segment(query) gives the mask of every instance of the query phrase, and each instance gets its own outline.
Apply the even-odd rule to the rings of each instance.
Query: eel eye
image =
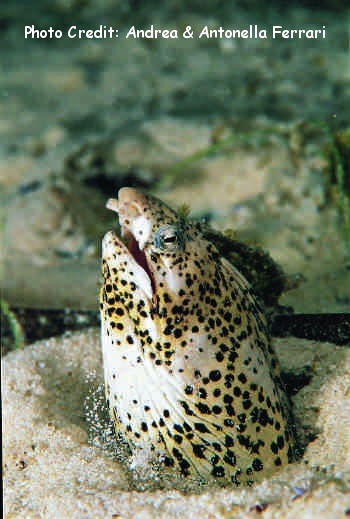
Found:
[[[157,249],[161,251],[175,251],[182,247],[183,243],[183,238],[182,233],[177,226],[168,225],[164,225],[158,229],[155,235],[154,243]]]

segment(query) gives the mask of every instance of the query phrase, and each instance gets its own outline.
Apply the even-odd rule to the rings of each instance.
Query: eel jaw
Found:
[[[121,232],[119,237],[115,235],[118,241],[122,242],[135,262],[141,267],[149,279],[152,291],[152,298],[155,296],[156,290],[155,278],[147,260],[147,257],[144,251],[145,245],[151,233],[152,228],[152,224],[149,219],[145,218],[141,213],[141,209],[136,200],[130,200],[134,194],[138,195],[137,191],[131,188],[124,188],[119,191],[119,200],[113,199],[109,199],[106,205],[107,208],[118,213]]]

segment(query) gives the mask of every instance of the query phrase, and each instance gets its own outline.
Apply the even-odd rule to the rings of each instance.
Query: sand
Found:
[[[102,518],[229,518],[258,517],[263,507],[263,516],[269,518],[344,518],[350,505],[350,384],[350,350],[332,344],[292,339],[275,340],[275,344],[283,366],[296,370],[308,366],[313,374],[310,384],[300,390],[293,398],[299,430],[315,439],[308,445],[302,461],[292,465],[252,488],[240,489],[201,488],[184,480],[175,479],[164,481],[160,474],[149,472],[150,476],[129,472],[126,460],[117,459],[113,450],[114,445],[103,417],[102,365],[98,330],[92,329],[87,332],[40,342],[21,350],[9,353],[3,361],[3,426],[4,506],[6,518]]]

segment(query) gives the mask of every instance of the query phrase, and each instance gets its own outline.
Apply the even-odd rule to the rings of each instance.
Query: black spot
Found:
[[[170,467],[174,466],[174,462],[173,458],[167,457],[169,456],[164,456],[163,461],[164,465],[168,467]]]
[[[194,453],[197,458],[205,458],[204,452],[205,448],[205,446],[200,444],[195,444],[191,446],[193,447],[192,448]]]
[[[182,314],[183,312],[183,307],[179,305],[174,305],[172,308],[171,313],[175,315],[178,314]]]
[[[253,444],[251,448],[251,452],[254,453],[259,454],[260,447],[262,447],[266,444],[265,443],[263,440],[259,439],[254,443]]]
[[[277,439],[277,444],[279,449],[283,449],[284,445],[284,439],[282,435],[279,435]]]
[[[278,452],[278,447],[277,443],[273,441],[272,443],[271,441],[270,447],[271,451],[275,454],[279,453]]]
[[[220,331],[220,337],[227,337],[228,335],[228,328],[227,330],[226,326],[223,326]]]
[[[267,411],[264,409],[260,409],[259,416],[258,420],[259,424],[265,427],[267,425],[268,421],[269,420]]]
[[[238,380],[243,384],[245,384],[247,382],[247,378],[245,374],[244,373],[240,373],[238,376]]]
[[[178,460],[183,458],[183,457],[180,451],[175,447],[172,450],[172,452],[175,458],[178,459]]]
[[[230,374],[226,374],[228,375],[225,375],[225,382],[224,384],[226,388],[230,389],[232,386],[232,381],[234,380],[234,376]]]
[[[183,437],[181,435],[175,434],[173,437],[174,441],[178,444],[181,444],[183,440]]]
[[[219,370],[212,370],[211,372],[210,370],[209,376],[210,380],[214,382],[219,381],[221,378],[221,374]]]
[[[211,411],[208,405],[201,402],[199,402],[196,406],[201,413],[204,414],[211,414]]]
[[[225,471],[223,466],[214,466],[213,471],[212,469],[212,474],[214,477],[218,477],[218,478],[226,476],[225,475]]]
[[[189,276],[187,276],[186,279],[186,283],[187,287],[191,287],[193,283],[193,281],[191,277]]]
[[[183,422],[183,426],[186,431],[189,432],[193,429],[191,427],[187,422]]]
[[[225,404],[231,404],[233,401],[233,397],[230,395],[229,394],[225,394],[223,400]]]
[[[231,406],[230,404],[225,406],[226,412],[228,416],[235,416],[235,411],[232,405]]]
[[[222,408],[220,406],[216,405],[215,404],[212,408],[212,412],[217,415],[220,414],[221,414],[222,410]]]
[[[244,330],[237,336],[237,340],[241,342],[247,338],[247,335],[245,331]]]
[[[173,325],[167,325],[164,329],[163,331],[164,335],[171,335],[173,331],[174,327]]]
[[[180,405],[184,408],[185,412],[188,416],[193,416],[194,414],[194,413],[189,407],[189,406],[186,401],[180,401]]]
[[[211,329],[212,327],[212,330],[215,326],[215,324],[214,319],[210,318],[208,319],[208,323]]]
[[[196,422],[195,424],[194,422],[194,426],[197,431],[203,433],[210,433],[210,431],[205,424],[200,422]]]
[[[258,472],[262,470],[263,470],[263,465],[262,461],[258,458],[255,458],[252,463],[252,468],[253,466],[254,471]]]
[[[222,362],[224,360],[224,356],[222,352],[217,352],[215,356],[217,361],[220,362]]]
[[[282,463],[281,459],[282,458],[279,457],[275,458],[274,463],[276,466],[280,466]]]
[[[193,394],[193,386],[189,385],[188,384],[185,388],[185,392],[188,396],[189,395]]]
[[[228,449],[223,459],[224,459],[225,462],[232,466],[235,466],[236,464],[236,457],[234,453],[230,450]]]
[[[259,413],[259,409],[255,406],[251,412],[250,413],[250,419],[252,423],[256,423],[258,419]]]
[[[199,388],[198,393],[200,398],[206,399],[207,397],[207,391],[203,388]]]
[[[182,335],[182,330],[179,328],[178,328],[174,330],[174,337],[176,338],[180,338]]]
[[[246,414],[244,413],[239,413],[237,417],[241,423],[245,423],[246,419]]]
[[[170,414],[169,410],[165,409],[163,412],[163,414],[165,418],[169,418]]]
[[[228,322],[230,322],[232,318],[232,314],[230,312],[226,312],[223,317],[224,317],[224,319]]]
[[[147,432],[148,431],[148,427],[146,422],[142,422],[141,424],[141,428],[143,432]]]
[[[190,464],[186,459],[182,459],[179,461],[179,465],[181,469],[181,473],[185,476],[188,476],[189,472]]]
[[[225,435],[225,445],[226,447],[230,447],[234,445],[234,440],[231,436],[227,435]]]
[[[240,397],[241,395],[241,390],[239,386],[235,386],[233,390],[233,392],[236,397]]]
[[[245,436],[241,434],[237,435],[237,437],[240,444],[248,449],[250,449],[250,440],[249,436]]]
[[[217,455],[213,455],[210,459],[210,461],[213,466],[218,465],[216,464],[220,461],[220,457]]]
[[[164,293],[163,298],[164,302],[167,303],[171,303],[172,300],[171,299],[168,293]]]
[[[239,349],[241,345],[240,344],[236,339],[236,338],[232,336],[231,338],[230,336],[230,341],[232,346],[236,349]]]
[[[228,359],[230,362],[234,362],[238,357],[238,355],[236,351],[231,351],[228,357]]]

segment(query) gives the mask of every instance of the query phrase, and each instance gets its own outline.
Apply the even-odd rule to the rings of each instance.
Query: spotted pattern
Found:
[[[119,199],[109,201],[107,206],[118,213],[122,238],[109,231],[103,239],[103,268],[104,282],[101,292],[102,343],[107,400],[116,430],[124,436],[132,451],[139,449],[185,476],[193,476],[205,481],[215,480],[221,483],[251,484],[294,459],[294,438],[288,401],[280,377],[278,363],[268,337],[265,318],[246,281],[234,267],[220,255],[214,244],[204,239],[199,224],[183,218],[159,200],[131,188],[123,188],[119,193]]]

